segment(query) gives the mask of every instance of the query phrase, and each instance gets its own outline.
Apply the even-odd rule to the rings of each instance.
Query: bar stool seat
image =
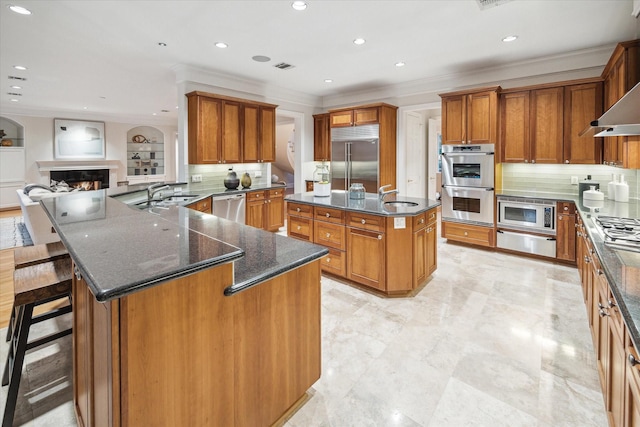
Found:
[[[70,334],[73,330],[69,328],[29,342],[28,338],[30,325],[71,312],[71,305],[52,310],[34,317],[33,312],[35,306],[63,298],[70,299],[72,286],[72,266],[70,257],[63,257],[54,260],[26,266],[14,271],[14,306],[15,316],[12,316],[12,326],[11,341],[2,379],[2,386],[9,385],[6,404],[3,418],[2,427],[11,427],[13,421],[23,364],[26,351]]]

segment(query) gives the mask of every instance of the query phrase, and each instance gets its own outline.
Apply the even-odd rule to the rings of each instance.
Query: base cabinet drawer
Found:
[[[442,221],[442,237],[448,239],[472,244],[489,247],[495,247],[495,229],[491,227],[486,227],[452,222]]]
[[[314,221],[314,243],[322,245],[331,248],[342,250],[346,250],[346,228],[342,225],[324,222],[322,221]]]
[[[323,271],[343,277],[346,277],[346,256],[345,252],[335,249],[329,249],[329,254],[321,259],[321,267]]]
[[[289,216],[287,223],[288,236],[311,242],[313,241],[313,220],[310,218],[305,218],[299,217]]]

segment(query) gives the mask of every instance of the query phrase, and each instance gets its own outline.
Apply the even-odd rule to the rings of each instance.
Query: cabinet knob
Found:
[[[378,240],[381,240],[382,239],[382,235],[378,235]]]
[[[535,162],[534,158],[532,161],[531,159],[531,163],[535,163]]]
[[[267,200],[267,201],[264,202],[266,203],[271,203],[271,200]]]
[[[526,159],[523,161],[526,163],[528,163],[528,160]]]
[[[297,209],[296,207],[296,211],[299,212],[302,210],[298,207]]]
[[[464,236],[468,236],[468,232],[465,231],[464,234]]]
[[[599,312],[599,316],[602,317],[609,316],[609,315],[604,309],[600,309]]]
[[[330,236],[330,233],[326,233],[326,238],[330,238],[331,234]]]
[[[297,226],[297,230],[301,230],[301,226]]]
[[[640,363],[632,354],[629,354],[628,356],[628,360],[630,365],[633,366],[638,365],[636,364]]]
[[[366,222],[365,219],[362,219],[361,222],[363,224],[367,223]]]
[[[419,221],[420,224],[423,224],[424,223],[424,219],[421,218]]]
[[[327,212],[326,215],[327,218],[330,218],[330,213]]]
[[[331,262],[331,259],[330,258],[326,258],[326,262],[329,263]]]
[[[569,210],[568,206],[564,206],[563,209],[564,211],[568,211]]]
[[[611,308],[615,307],[616,305],[615,301],[614,301],[611,299],[609,299],[608,302],[608,306]],[[600,270],[598,268],[598,274],[600,274]]]

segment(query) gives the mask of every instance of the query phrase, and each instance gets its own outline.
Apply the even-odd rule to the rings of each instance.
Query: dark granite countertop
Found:
[[[325,255],[328,251],[323,247],[281,236],[177,206],[150,211],[133,208],[109,196],[107,190],[72,193],[63,197],[45,199],[41,203],[96,299],[101,302],[121,297],[136,291],[227,262],[234,262],[234,282],[224,293],[229,295],[257,284],[269,278]]]
[[[385,205],[380,202],[377,194],[367,193],[365,199],[357,200],[350,199],[347,191],[334,190],[329,197],[316,197],[311,193],[297,193],[284,197],[288,201],[302,203],[317,206],[324,206],[338,208],[343,210],[387,216],[414,216],[435,207],[440,206],[440,201],[427,199],[397,196],[394,194],[386,196],[384,201],[403,201],[416,203],[416,206],[409,206]]]
[[[575,203],[602,267],[603,272],[609,283],[627,327],[630,336],[636,347],[640,347],[640,253],[630,251],[615,249],[605,245],[603,238],[593,220],[599,216],[617,216],[629,218],[640,218],[640,200],[630,198],[628,203],[622,203],[604,200],[601,207],[593,208],[586,206],[583,200],[576,195],[514,191],[504,190],[496,194],[518,197],[546,199],[560,201],[571,201]]]

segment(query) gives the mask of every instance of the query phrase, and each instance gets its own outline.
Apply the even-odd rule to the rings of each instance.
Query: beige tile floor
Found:
[[[462,246],[439,240],[438,269],[426,287],[413,298],[381,298],[325,277],[322,282],[322,377],[311,389],[312,398],[286,423],[287,427],[330,426],[334,427],[387,426],[435,427],[442,426],[538,426],[607,426],[595,363],[594,354],[576,268]],[[75,426],[71,400],[70,337],[29,355],[19,399],[15,425],[60,427]],[[0,339],[0,357],[6,358],[7,345]],[[6,399],[6,386],[0,394],[2,408]]]

